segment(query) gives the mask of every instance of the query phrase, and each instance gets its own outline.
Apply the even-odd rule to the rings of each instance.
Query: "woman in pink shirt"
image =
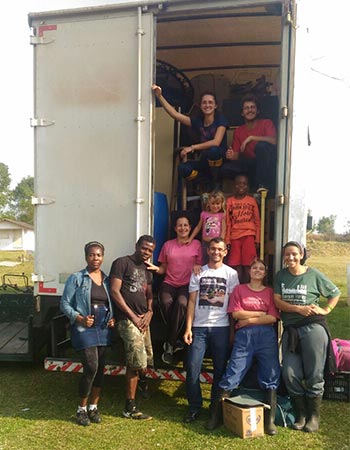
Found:
[[[159,296],[163,315],[167,324],[167,339],[164,345],[164,352],[161,359],[167,364],[172,364],[174,352],[183,348],[183,344],[181,340],[183,326],[185,322],[186,312],[188,297],[188,286],[192,270],[196,269],[195,265],[201,267],[201,244],[197,239],[188,244],[191,228],[188,217],[178,217],[175,224],[176,239],[166,241],[161,250],[159,257],[160,266],[156,266],[148,262],[149,269],[161,275],[165,275],[164,280],[160,288]]]
[[[270,406],[265,415],[265,433],[274,436],[277,432],[274,422],[277,404],[277,391],[280,381],[280,366],[278,352],[278,344],[276,331],[274,325],[280,317],[274,303],[272,288],[265,286],[264,281],[267,274],[267,268],[263,260],[257,258],[251,263],[249,272],[250,278],[249,283],[236,286],[230,297],[228,310],[235,322],[235,334],[232,352],[224,375],[219,384],[218,400],[213,408],[213,423],[217,426],[220,422],[220,398],[231,397],[231,391],[238,387],[253,363],[253,359],[257,360],[258,376],[259,387],[265,392],[266,403]]]

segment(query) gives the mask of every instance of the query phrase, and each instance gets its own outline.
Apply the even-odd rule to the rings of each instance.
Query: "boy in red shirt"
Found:
[[[249,281],[248,276],[249,267],[252,261],[257,255],[257,247],[260,243],[260,218],[259,209],[256,201],[253,197],[248,195],[248,176],[240,174],[235,177],[234,183],[235,195],[227,199],[226,208],[226,232],[225,241],[230,248],[227,260],[227,264],[232,267],[238,272],[240,283],[244,283]]]

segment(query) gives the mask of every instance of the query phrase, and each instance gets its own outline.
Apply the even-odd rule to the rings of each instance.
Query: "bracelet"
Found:
[[[326,307],[327,308],[331,309],[330,310],[330,312],[335,308],[329,304],[327,304]]]

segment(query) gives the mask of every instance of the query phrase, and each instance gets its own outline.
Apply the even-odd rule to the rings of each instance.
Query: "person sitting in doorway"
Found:
[[[248,174],[250,179],[251,184],[255,189],[266,188],[269,192],[269,197],[275,197],[276,157],[276,130],[273,122],[269,119],[258,119],[259,109],[257,97],[252,94],[246,94],[241,101],[241,113],[246,123],[238,127],[234,133],[232,145],[226,152],[226,159],[228,160],[223,166],[221,171],[223,178],[232,178],[239,172],[244,172]]]
[[[163,362],[167,364],[172,364],[174,353],[183,349],[184,345],[182,340],[183,330],[185,324],[186,312],[189,294],[188,287],[192,271],[198,272],[200,268],[202,259],[201,242],[195,239],[189,243],[189,238],[191,230],[191,226],[188,217],[184,216],[179,216],[176,221],[174,228],[177,238],[166,241],[162,248],[158,259],[161,266],[155,265],[146,261],[147,269],[159,275],[165,275],[164,280],[160,288],[159,295],[161,310],[167,326],[166,340],[163,347],[164,351],[162,357]]]
[[[221,113],[217,111],[217,102],[215,94],[209,91],[201,94],[200,101],[200,106],[201,114],[199,118],[190,117],[179,112],[163,97],[161,87],[154,84],[152,90],[166,112],[174,119],[180,122],[181,124],[192,128],[200,138],[200,142],[194,144],[183,148],[180,154],[182,159],[196,151],[200,152],[200,159],[187,161],[180,164],[178,169],[179,175],[179,179],[184,178],[189,181],[195,180],[200,173],[204,174],[212,184],[211,188],[220,188],[219,177],[221,168],[227,147],[227,139],[226,130],[228,126],[227,120]]]

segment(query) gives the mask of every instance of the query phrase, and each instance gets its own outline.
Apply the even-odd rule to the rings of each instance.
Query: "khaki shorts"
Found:
[[[149,326],[143,334],[134,324],[130,319],[123,320],[117,321],[117,329],[119,334],[123,341],[126,357],[126,366],[131,369],[135,370],[144,369],[148,366],[153,366],[153,352]]]

